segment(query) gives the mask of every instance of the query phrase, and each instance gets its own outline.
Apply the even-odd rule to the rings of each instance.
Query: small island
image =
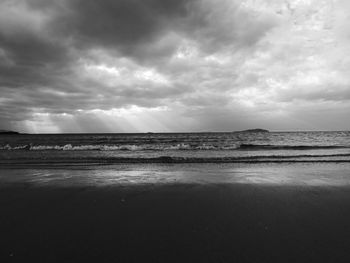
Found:
[[[7,130],[0,130],[0,135],[14,135],[21,134],[19,132]]]
[[[241,131],[237,131],[239,132],[246,133],[269,133],[269,130],[257,128],[253,129],[249,129]]]

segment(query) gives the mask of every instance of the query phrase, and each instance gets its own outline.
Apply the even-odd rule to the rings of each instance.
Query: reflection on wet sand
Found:
[[[76,186],[97,186],[120,185],[157,184],[189,183],[194,184],[218,184],[225,183],[230,184],[234,183],[245,184],[278,185],[337,186],[350,185],[349,163],[314,163],[310,164],[306,163],[297,163],[289,164],[284,164],[145,164],[139,165],[135,164],[88,167],[81,166],[67,169],[61,165],[54,168],[37,167],[28,169],[1,169],[0,181],[10,183],[27,183],[37,185],[65,186],[69,187]]]

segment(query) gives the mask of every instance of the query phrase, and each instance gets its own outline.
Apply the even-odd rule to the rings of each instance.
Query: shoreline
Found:
[[[114,164],[96,165],[92,163],[88,165],[82,164],[54,164],[16,165],[4,166],[0,165],[0,184],[25,183],[32,185],[59,187],[112,186],[123,186],[143,184],[163,185],[176,183],[193,184],[232,184],[236,183],[241,184],[282,185],[337,186],[350,186],[350,162],[301,162],[293,163],[287,162],[285,163],[185,163],[178,164],[174,163],[118,164]]]

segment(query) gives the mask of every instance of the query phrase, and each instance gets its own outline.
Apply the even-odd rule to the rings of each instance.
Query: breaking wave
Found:
[[[11,145],[0,146],[0,150],[28,150],[32,151],[49,150],[72,151],[132,151],[153,150],[158,150],[156,151],[165,150],[192,150],[193,148],[187,144],[170,145],[163,146],[165,145],[76,145],[74,146],[70,144],[67,144],[62,146],[58,145],[31,145],[9,146]],[[204,145],[196,147],[198,149],[211,149],[212,147]]]
[[[151,150],[155,151],[176,150],[246,150],[250,151],[273,150],[301,150],[334,149],[345,149],[350,148],[350,146],[323,146],[295,145],[270,145],[248,144],[215,146],[209,144],[193,145],[182,143],[181,144],[171,145],[154,144],[142,145],[135,145],[131,144],[127,145],[74,145],[70,144],[62,145],[28,145],[10,146],[9,144],[2,146],[0,146],[0,150],[18,150],[41,151],[49,150],[64,151],[140,151]]]
[[[192,146],[188,144],[166,145],[76,145],[74,146],[70,144],[67,144],[62,146],[56,145],[31,145],[9,146],[11,145],[0,146],[0,150],[28,150],[32,151],[45,150],[52,150],[75,151],[82,151],[86,150],[91,151],[132,151],[153,150],[157,151],[168,150],[215,150],[236,149],[238,146],[217,147],[212,145],[207,145],[205,144],[196,146]]]

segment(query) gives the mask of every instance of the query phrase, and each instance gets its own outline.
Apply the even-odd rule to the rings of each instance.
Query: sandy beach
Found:
[[[1,209],[0,218],[0,252],[1,262],[25,262],[32,260],[39,262],[350,262],[350,186],[308,186],[245,184],[191,184],[179,183],[159,185],[112,186],[96,187],[91,186],[77,187],[34,186],[29,184],[5,183],[1,185],[0,198]]]

